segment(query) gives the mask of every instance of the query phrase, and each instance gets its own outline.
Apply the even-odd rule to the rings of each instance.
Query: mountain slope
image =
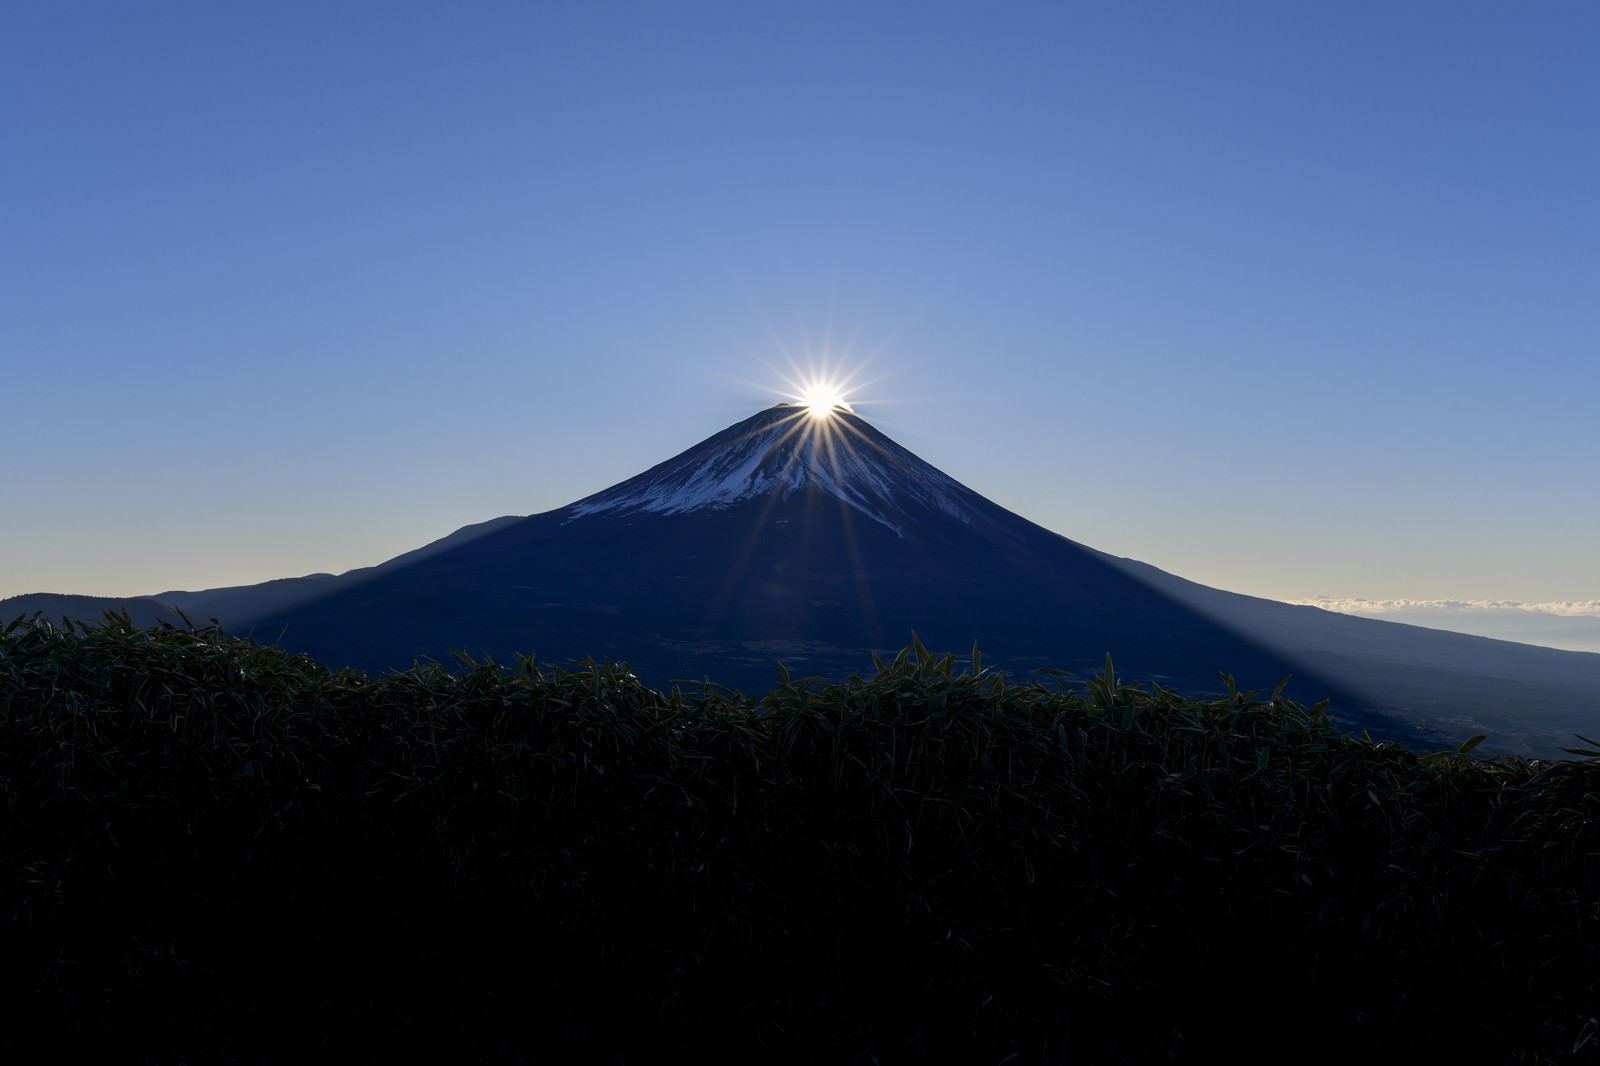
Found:
[[[1479,733],[1489,735],[1484,750],[1564,758],[1562,748],[1575,745],[1575,733],[1600,736],[1600,654],[1555,649],[1377,619],[1368,619],[1228,592],[1193,583],[1131,559],[1112,560],[1131,576],[1249,640],[1262,643],[1319,676],[1335,677],[1360,705],[1415,724],[1432,734],[1457,742]]]
[[[383,571],[401,568],[436,553],[460,546],[521,519],[515,516],[507,516],[463,527],[440,539],[372,567],[363,567],[337,575],[324,573],[274,580],[254,585],[225,587],[197,591],[167,591],[150,598],[178,608],[196,620],[215,618],[225,623],[235,623],[286,612],[345,587],[356,585]]]

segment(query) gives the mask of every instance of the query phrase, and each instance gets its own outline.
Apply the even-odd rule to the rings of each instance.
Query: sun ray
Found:
[[[849,375],[818,373],[806,389],[807,379],[797,371],[791,385],[802,386],[785,395],[792,405],[776,423],[779,431],[772,447],[785,453],[783,469],[777,472],[781,480],[793,484],[797,479],[830,478],[837,485],[847,484],[851,468],[867,461],[864,453],[878,451],[875,442],[851,416],[855,412],[846,397]],[[721,583],[707,604],[706,625],[713,625],[731,609],[742,583],[749,577],[749,566],[761,542],[772,533],[770,522],[775,511],[789,495],[786,491],[767,494],[758,515],[739,544]],[[859,517],[849,501],[841,497],[834,500],[842,526],[843,548],[848,556],[858,614],[877,640],[880,622],[871,574],[867,572],[858,527]],[[826,493],[806,492],[800,498],[805,511],[802,521],[791,531],[803,538],[810,534],[813,509],[824,505]]]

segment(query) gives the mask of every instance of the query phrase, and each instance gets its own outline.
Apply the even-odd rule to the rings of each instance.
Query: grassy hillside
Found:
[[[1339,733],[1317,709],[1234,691],[1201,701],[1119,685],[1109,668],[1077,690],[954,672],[952,660],[912,647],[868,680],[788,683],[754,702],[713,689],[665,694],[643,688],[621,666],[472,663],[371,678],[206,630],[138,629],[122,620],[82,629],[18,620],[0,638],[0,1003],[0,1044],[12,1058],[38,1039],[130,1062],[404,1061],[427,1053],[464,1061],[655,1062],[678,1050],[704,1061],[1109,1063],[1252,1058],[1559,1062],[1600,1050],[1600,765],[1587,756],[1551,763],[1418,753]]]

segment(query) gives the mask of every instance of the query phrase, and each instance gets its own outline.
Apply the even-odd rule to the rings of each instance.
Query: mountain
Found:
[[[342,667],[401,669],[424,657],[449,662],[452,648],[506,662],[525,652],[548,664],[589,656],[623,661],[653,687],[706,680],[758,694],[777,682],[779,660],[794,674],[838,678],[871,671],[871,655],[895,652],[916,632],[935,651],[981,648],[985,664],[1021,676],[1049,666],[1089,677],[1112,655],[1119,676],[1195,693],[1217,692],[1227,672],[1243,687],[1270,690],[1289,677],[1286,694],[1307,704],[1326,698],[1342,725],[1423,746],[1453,745],[1480,731],[1491,735],[1483,750],[1557,756],[1575,732],[1600,733],[1600,655],[1563,652],[1340,615],[1224,592],[1088,548],[1005,510],[916,457],[843,407],[820,413],[783,403],[751,416],[643,473],[555,511],[479,524],[371,569],[210,592],[165,594],[155,598]]]
[[[820,419],[800,407],[780,405],[758,413],[646,472],[562,509],[533,516],[400,566],[388,566],[296,609],[255,618],[255,631],[336,663],[378,669],[408,666],[416,656],[444,658],[451,647],[502,658],[531,651],[547,662],[591,655],[628,661],[651,684],[704,679],[757,691],[774,683],[780,658],[793,672],[839,676],[870,668],[870,653],[897,650],[915,631],[934,647],[968,649],[976,641],[993,665],[1020,673],[1048,665],[1092,674],[1110,650],[1122,672],[1175,685],[1216,689],[1223,669],[1269,687],[1297,669],[1253,643],[1240,640],[1092,552],[1004,510],[925,463],[841,407]]]

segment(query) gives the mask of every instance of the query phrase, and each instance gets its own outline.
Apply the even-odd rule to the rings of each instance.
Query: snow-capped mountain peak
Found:
[[[823,413],[801,405],[778,404],[737,424],[637,476],[570,506],[571,517],[608,512],[674,514],[729,507],[739,503],[772,497],[786,500],[798,491],[819,491],[898,533],[903,533],[906,507],[930,508],[969,523],[981,498],[886,437],[841,405]]]

